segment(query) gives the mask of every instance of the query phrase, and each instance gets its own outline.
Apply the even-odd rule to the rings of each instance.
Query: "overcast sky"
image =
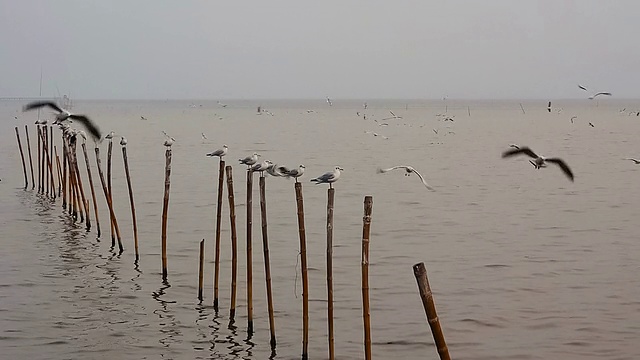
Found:
[[[70,93],[76,99],[177,99],[325,98],[417,98],[438,99],[443,97],[477,99],[506,98],[578,98],[586,96],[576,86],[581,83],[594,91],[611,91],[617,98],[640,98],[640,45],[640,1],[547,0],[543,1],[492,0],[474,1],[431,0],[409,1],[303,1],[299,0],[263,1],[98,1],[0,0],[0,97],[38,95],[40,68],[43,72],[43,96]]]

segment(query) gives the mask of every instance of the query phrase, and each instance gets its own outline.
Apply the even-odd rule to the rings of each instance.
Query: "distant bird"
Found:
[[[426,188],[432,191],[435,191],[426,181],[422,175],[416,170],[411,166],[404,165],[400,165],[385,169],[378,168],[376,173],[383,173],[397,169],[404,169],[405,171],[405,176],[410,176],[411,173],[415,173],[419,178],[423,184]]]
[[[520,146],[516,144],[510,144],[509,147],[512,148],[516,149],[520,149]]]
[[[239,162],[248,166],[248,169],[250,169],[252,165],[256,164],[257,161],[259,156],[261,155],[256,152],[254,152],[253,155],[246,157],[242,159],[239,159]]]
[[[201,133],[201,136],[203,140],[207,140],[208,139],[206,135],[204,134],[206,133]]]
[[[310,109],[307,109],[306,112],[309,113],[315,113],[315,111]]]
[[[392,119],[402,119],[402,117],[397,115],[392,111],[389,110],[389,112],[392,116],[391,117],[383,118],[382,121]]]
[[[175,140],[173,137],[169,137],[169,138],[165,140],[164,145],[165,146],[169,148],[174,144]]]
[[[594,127],[594,124],[590,122],[589,121],[589,126]]]
[[[217,156],[221,159],[222,159],[222,157],[226,155],[228,151],[228,147],[225,143],[222,148],[223,149],[218,149],[212,152],[206,154],[206,156],[212,157]]]
[[[341,174],[341,171],[344,171],[344,169],[338,166],[336,166],[333,171],[324,173],[324,174],[316,178],[309,180],[312,182],[317,183],[315,184],[327,183],[331,186],[329,187],[332,188],[332,183],[336,182],[339,178]]]
[[[56,103],[49,101],[36,101],[28,104],[23,107],[23,111],[27,111],[44,107],[48,107],[52,109],[57,112],[55,120],[53,124],[56,125],[68,120],[76,120],[86,128],[95,140],[99,140],[102,136],[99,129],[87,116],[83,115],[73,114],[66,110],[59,107]]]
[[[112,140],[115,135],[116,135],[114,131],[110,131],[107,135],[105,135],[104,139],[111,140]]]
[[[222,107],[225,108],[229,105],[225,104],[224,104],[219,101],[217,101],[217,104]]]
[[[368,108],[368,103],[366,102],[363,103],[363,108],[366,109]]]
[[[613,95],[609,92],[598,92],[588,98],[591,100],[592,100],[596,97],[601,95],[606,96],[611,96]]]
[[[623,160],[629,160],[633,161],[636,165],[640,164],[640,160],[638,160],[634,158],[626,158]]]
[[[432,129],[435,134],[438,134],[438,130],[434,129]]]
[[[331,105],[332,107],[332,100],[328,97],[326,97],[326,100],[330,107]]]
[[[272,162],[268,160],[264,160],[263,162],[254,164],[250,169],[251,172],[260,172],[260,177],[264,176],[263,172],[267,170],[270,165],[272,165]]]
[[[40,120],[36,120],[35,123],[37,125],[46,125],[48,121],[45,119],[38,119]]]
[[[567,164],[563,160],[559,158],[545,158],[534,153],[530,148],[526,147],[522,147],[518,149],[508,150],[502,153],[502,158],[510,157],[522,154],[526,155],[534,159],[533,161],[530,161],[535,168],[538,169],[545,167],[547,162],[557,164],[569,179],[573,182],[574,180],[574,176],[571,170]]]
[[[121,137],[120,144],[121,146],[125,146],[127,145],[127,141],[126,137],[122,136]]]
[[[302,176],[303,175],[305,170],[305,166],[302,164],[301,163],[297,169],[291,169],[286,171],[286,177],[289,178],[293,177],[294,178],[296,182],[298,182],[298,178]]]
[[[572,116],[570,120],[572,124],[573,122],[574,124],[574,119],[577,119],[577,116]]]
[[[551,106],[551,100],[550,102],[549,100],[547,109],[549,113],[552,111]]]
[[[584,91],[588,91],[587,88],[579,84],[578,83],[578,87]]]
[[[147,118],[143,116],[140,116],[140,120],[147,120]]]

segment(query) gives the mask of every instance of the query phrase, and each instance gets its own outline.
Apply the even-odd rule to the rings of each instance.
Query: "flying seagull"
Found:
[[[395,113],[390,110],[389,111],[389,112],[392,116],[391,117],[383,118],[382,121],[386,120],[395,119],[402,119],[402,117],[401,116],[397,116]]]
[[[508,150],[502,153],[502,158],[512,157],[517,155],[524,154],[534,159],[535,160],[530,161],[535,168],[538,169],[545,167],[547,162],[557,164],[569,179],[573,182],[574,180],[574,176],[571,170],[567,164],[563,160],[559,158],[545,158],[538,155],[534,152],[528,147],[522,147],[518,149]]]
[[[623,160],[629,160],[633,161],[636,165],[640,164],[640,160],[638,160],[634,158],[626,158]]]
[[[570,120],[572,124],[573,122],[574,124],[574,119],[577,119],[577,116],[572,116]]]
[[[579,84],[578,85],[578,86],[581,90],[586,91],[588,91],[587,88]]]
[[[330,188],[332,188],[332,183],[338,180],[341,174],[341,171],[344,171],[344,169],[338,166],[336,166],[333,171],[327,172],[320,176],[309,181],[313,182],[317,184],[326,183],[330,184]]]
[[[598,92],[588,98],[591,100],[592,100],[596,97],[601,95],[606,96],[611,96],[613,95],[609,92]]]
[[[256,164],[257,161],[259,156],[261,155],[256,152],[254,152],[253,155],[245,157],[246,158],[240,159],[239,158],[239,162],[248,166],[248,169],[250,169],[252,165]]]
[[[520,149],[520,146],[516,144],[510,144],[509,147],[512,148],[516,149]]]
[[[326,102],[330,105],[328,106],[332,106],[332,100],[328,97],[326,97]]]
[[[548,112],[549,112],[553,111],[551,109],[551,101],[548,102],[548,107],[547,108]]]
[[[402,165],[384,169],[378,168],[376,173],[383,173],[397,169],[404,169],[405,171],[405,176],[409,176],[411,173],[415,173],[419,178],[426,188],[432,191],[435,191],[425,180],[422,175],[411,166]]]
[[[228,150],[228,147],[225,143],[222,148],[223,149],[218,149],[210,153],[208,153],[205,155],[211,157],[216,156],[220,157],[220,159],[227,154]]]
[[[55,120],[53,124],[56,125],[70,119],[75,120],[85,126],[94,139],[97,140],[102,137],[101,133],[99,129],[87,116],[83,115],[72,114],[67,110],[60,108],[56,103],[49,101],[36,101],[28,104],[23,107],[23,111],[27,111],[44,107],[48,107],[52,109],[57,112]]]

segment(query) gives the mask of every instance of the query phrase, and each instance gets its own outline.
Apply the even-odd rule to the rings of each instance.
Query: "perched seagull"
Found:
[[[121,137],[120,144],[121,146],[125,146],[127,145],[127,141],[126,137],[122,136]]]
[[[302,164],[301,163],[297,169],[286,170],[286,177],[289,178],[293,177],[294,178],[296,182],[298,182],[298,178],[302,176],[303,175],[305,170],[305,166]]]
[[[502,153],[502,157],[505,158],[514,156],[524,154],[534,159],[533,161],[530,161],[536,169],[541,169],[539,168],[546,167],[547,162],[553,163],[558,165],[569,179],[573,182],[574,180],[574,176],[571,170],[567,164],[563,160],[559,158],[545,158],[534,153],[530,148],[526,147],[522,147],[518,149],[508,150]]]
[[[111,141],[115,135],[116,135],[114,131],[110,131],[107,135],[105,135],[104,139],[106,139]]]
[[[270,165],[272,165],[272,162],[268,160],[264,160],[263,162],[254,164],[250,169],[251,172],[256,172],[256,171],[260,172],[260,177],[264,176],[263,172],[267,170]]]
[[[633,161],[636,165],[640,164],[640,160],[639,160],[632,158],[626,158],[623,160],[629,160]]]
[[[378,168],[376,173],[383,173],[397,169],[404,169],[405,171],[405,176],[410,176],[411,173],[415,173],[419,178],[426,188],[432,191],[435,191],[425,180],[421,174],[411,166],[402,165],[384,169]]]
[[[85,126],[94,139],[99,139],[102,137],[101,133],[99,129],[87,116],[83,115],[72,114],[67,110],[60,108],[56,103],[49,101],[36,101],[28,104],[24,106],[23,111],[26,111],[34,109],[38,109],[42,107],[48,107],[52,109],[57,112],[55,120],[53,124],[56,125],[61,123],[67,120],[76,120]]]
[[[331,105],[332,107],[332,102],[330,98],[328,97],[326,97],[326,100],[330,107]]]
[[[36,120],[35,123],[37,125],[46,125],[48,121],[45,119],[38,119],[40,120]]]
[[[249,170],[250,170],[251,166],[255,164],[256,164],[257,161],[259,156],[261,155],[256,152],[254,152],[253,155],[249,156],[239,160],[240,163],[243,164],[247,165]]]
[[[278,164],[272,163],[266,170],[269,175],[276,177],[285,177],[286,175],[285,171],[283,170],[287,170],[287,168],[283,166],[278,166]]]
[[[581,90],[586,91],[588,91],[587,88],[579,84],[578,85],[578,86]]]
[[[588,99],[592,100],[596,97],[602,95],[607,96],[611,96],[613,95],[609,92],[599,92],[597,93],[596,93],[588,98]]]
[[[332,183],[338,180],[341,174],[341,171],[344,171],[344,169],[338,166],[336,166],[333,171],[324,173],[324,174],[316,178],[309,180],[312,182],[317,183],[315,184],[327,183],[331,186],[329,187],[332,188]]]
[[[218,149],[210,153],[208,153],[205,155],[211,157],[215,156],[218,156],[220,159],[227,154],[228,150],[228,147],[225,143],[222,148],[223,149]]]
[[[164,145],[165,146],[169,148],[174,144],[175,140],[173,137],[169,137],[169,138],[165,140]]]

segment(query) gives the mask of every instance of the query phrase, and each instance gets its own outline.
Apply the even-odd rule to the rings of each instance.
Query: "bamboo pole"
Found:
[[[16,125],[15,129],[18,145],[20,151],[24,175],[25,185],[25,189],[27,189],[28,185],[27,171],[26,168],[23,150],[22,147],[19,134],[18,128]]]
[[[35,187],[34,172],[33,167],[32,154],[30,144],[30,138],[29,134],[28,125],[25,125],[25,131],[27,143],[29,161],[31,174],[31,177],[32,191]]]
[[[266,180],[263,174],[259,177],[260,198],[261,220],[263,246],[264,262],[267,299],[268,304],[269,324],[271,337],[270,342],[272,350],[276,348],[276,334],[275,327],[274,310],[272,292],[270,267],[269,246],[268,241],[267,220],[266,197]]]
[[[303,339],[302,360],[308,360],[309,325],[309,304],[307,263],[306,242],[306,235],[304,217],[304,204],[302,188],[302,183],[296,182],[294,185],[296,196],[298,227],[300,246],[301,268],[303,294],[302,295],[303,305]]]
[[[137,227],[137,223],[135,207],[134,199],[129,170],[127,153],[127,149],[126,145],[122,145],[122,149],[124,166],[128,188],[130,203],[131,210],[132,214],[133,230],[134,236],[135,258],[136,263],[139,259],[138,234]]]
[[[109,197],[111,202],[113,202],[112,191],[111,170],[111,166],[112,152],[113,143],[112,139],[109,139],[107,154],[107,170],[106,168],[107,175],[107,186]],[[112,248],[115,243],[113,217],[110,216],[110,231],[112,242]]]
[[[246,237],[247,281],[247,306],[248,332],[250,338],[253,333],[253,312],[252,289],[252,185],[253,173],[249,168],[247,171],[247,189],[246,212]]]
[[[61,197],[62,195],[62,187],[61,189],[62,181],[62,176],[60,160],[57,152],[57,148],[54,149],[54,150],[56,158],[56,170],[58,177],[58,197]]]
[[[237,237],[236,224],[235,205],[233,185],[232,166],[226,166],[226,172],[228,197],[230,212],[231,241],[232,255],[232,275],[231,294],[230,317],[230,323],[234,321],[236,305],[237,283]]]
[[[92,198],[94,210],[96,221],[97,232],[97,236],[99,239],[101,235],[101,231],[98,213],[98,207],[96,199],[96,196],[93,183],[91,171],[89,160],[86,148],[86,143],[83,142],[81,145],[82,146],[87,172]]]
[[[331,187],[328,190],[327,215],[327,246],[326,250],[327,276],[327,289],[328,311],[328,330],[329,352],[329,360],[335,360],[334,338],[333,303],[333,285],[332,270],[333,224],[334,201],[335,189]]]
[[[72,218],[77,219],[77,207],[78,203],[77,198],[77,189],[75,181],[75,175],[74,168],[72,165],[72,156],[73,156],[71,148],[71,138],[69,136],[67,146],[67,164],[69,172],[69,190],[70,194],[69,205],[69,213],[74,217]]]
[[[50,186],[47,166],[46,165],[46,160],[48,157],[48,128],[46,124],[43,127],[43,156],[45,176],[45,181],[43,186],[45,186],[44,191],[45,195],[49,195]]]
[[[43,143],[43,152],[45,156],[44,155],[43,160],[45,167],[45,169],[48,170],[46,175],[47,177],[47,184],[49,184],[50,179],[52,183],[53,181],[53,170],[52,161],[49,157],[49,152],[46,144]],[[16,133],[17,131],[17,126],[16,128]]]
[[[201,303],[203,300],[203,279],[204,273],[203,275],[204,267],[204,247],[205,241],[204,239],[200,241],[199,258],[199,270],[198,291],[198,298]]]
[[[423,262],[413,265],[414,275],[418,284],[420,295],[435,342],[437,350],[441,360],[450,360],[450,356],[447,347],[436,310],[432,292],[428,280],[426,267]]]
[[[42,168],[41,157],[41,130],[40,125],[37,125],[37,153],[38,157],[37,158],[38,178],[38,193],[40,193],[41,189],[41,178],[42,180],[41,173]]]
[[[63,192],[63,209],[65,209],[67,205],[67,181],[68,183],[67,176],[67,164],[66,160],[67,156],[67,149],[65,137],[65,135],[63,132],[62,137],[62,168],[63,166],[62,173],[62,178],[63,182],[62,186]]]
[[[49,127],[50,134],[49,151],[49,155],[50,163],[53,165],[54,163],[53,164],[54,145],[53,126]],[[55,182],[55,177],[53,169],[53,166],[52,167],[51,165],[50,171],[52,176],[51,177],[51,192],[52,198],[56,199]]]
[[[95,149],[97,165],[98,171],[100,178],[104,194],[106,199],[110,214],[114,221],[113,221],[118,240],[119,248],[121,254],[124,250],[123,248],[120,236],[119,226],[118,226],[114,211],[113,210],[113,206],[107,190],[105,179],[101,168],[101,164],[99,151],[99,147],[96,146]]]
[[[218,184],[217,201],[216,224],[215,247],[214,277],[214,300],[213,305],[216,312],[218,311],[219,300],[218,296],[219,290],[219,279],[220,257],[221,222],[223,187],[224,183],[225,161],[220,158],[219,165],[219,173]]]
[[[167,217],[169,201],[170,181],[171,166],[171,162],[172,152],[170,147],[168,147],[165,153],[166,162],[165,169],[165,183],[163,204],[162,219],[162,276],[163,280],[167,280],[167,247],[166,243],[167,235],[166,233],[167,229]]]
[[[74,154],[73,159],[74,165],[74,169],[77,179],[77,184],[79,188],[82,201],[83,208],[84,208],[85,219],[86,231],[90,231],[91,226],[89,206],[88,207],[88,202],[85,196],[84,189],[78,165],[77,158],[77,153],[76,148],[77,144],[74,140],[73,149]]]
[[[362,243],[362,289],[363,311],[364,336],[365,356],[366,360],[372,360],[371,343],[370,314],[369,291],[369,255],[370,233],[371,218],[373,201],[372,196],[366,196],[364,202],[363,232]]]

